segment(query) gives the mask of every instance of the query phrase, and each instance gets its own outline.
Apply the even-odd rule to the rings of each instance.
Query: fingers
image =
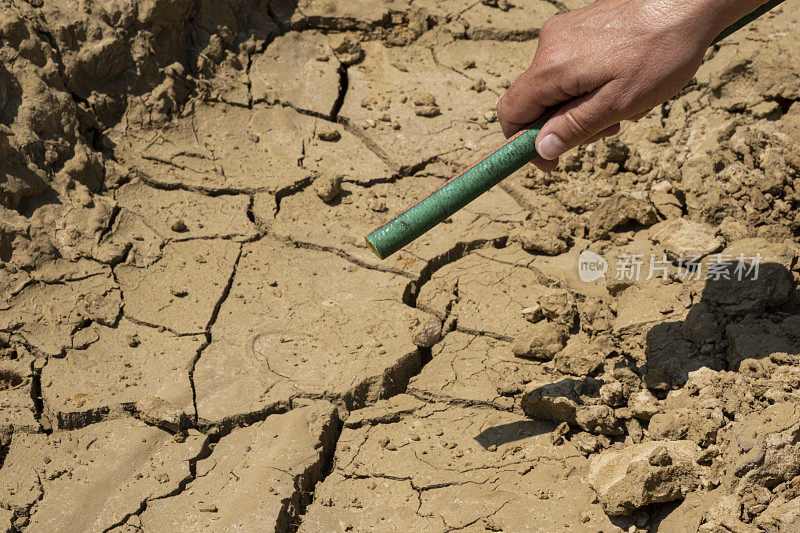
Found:
[[[567,103],[545,124],[537,137],[536,143],[537,151],[543,159],[552,160],[578,145],[586,143],[598,136],[603,136],[604,130],[616,127],[625,118],[623,109],[617,105],[617,91],[607,84],[592,92]]]
[[[603,138],[616,135],[620,132],[621,126],[619,122],[606,128],[597,134],[584,141],[583,144],[589,144],[597,141]],[[543,159],[540,155],[530,162],[544,172],[550,172],[556,169],[559,163],[559,158],[549,160]]]
[[[522,73],[497,104],[497,114],[504,136],[509,137],[541,116],[547,108],[568,100],[570,96],[563,93],[552,85],[546,77],[539,74],[533,66]]]

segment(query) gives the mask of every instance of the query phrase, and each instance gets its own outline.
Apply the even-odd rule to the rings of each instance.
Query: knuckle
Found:
[[[563,14],[556,14],[545,21],[542,26],[540,30],[540,35],[544,36],[548,35],[557,29],[558,26],[560,25],[563,18]]]
[[[574,110],[568,110],[563,116],[563,121],[568,133],[574,138],[580,141],[591,137],[594,133],[585,125],[585,121],[575,116]]]
[[[637,95],[630,91],[617,91],[610,95],[609,100],[606,105],[610,111],[623,116],[631,113],[637,106],[639,99]]]
[[[513,104],[510,100],[514,99],[513,98],[508,91],[498,102],[496,106],[496,110],[498,118],[502,120],[506,119],[510,114],[510,110],[513,109]]]

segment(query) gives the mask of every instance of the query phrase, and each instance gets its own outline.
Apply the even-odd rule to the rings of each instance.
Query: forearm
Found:
[[[684,31],[689,27],[696,33],[707,46],[724,30],[764,4],[768,0],[653,0],[642,3],[655,20],[662,20],[669,24],[680,24],[680,28],[674,28]]]

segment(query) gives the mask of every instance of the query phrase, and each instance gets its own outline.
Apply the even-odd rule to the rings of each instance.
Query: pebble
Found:
[[[420,106],[415,109],[415,113],[417,116],[428,117],[433,117],[437,116],[441,114],[441,112],[438,106],[432,106]]]
[[[188,229],[184,221],[180,218],[175,218],[177,219],[172,220],[170,224],[170,229],[175,232],[179,233],[186,232]]]
[[[335,128],[331,126],[320,126],[315,135],[321,140],[328,142],[334,142],[338,141],[341,137],[341,133]]]
[[[422,322],[418,318],[414,318],[409,327],[411,335],[411,340],[416,346],[424,348],[429,348],[436,344],[441,339],[442,326],[441,322],[435,318],[431,318]]]
[[[339,197],[342,191],[342,186],[343,176],[339,175],[326,175],[319,178],[315,181],[315,191],[318,197],[325,202],[330,202]]]

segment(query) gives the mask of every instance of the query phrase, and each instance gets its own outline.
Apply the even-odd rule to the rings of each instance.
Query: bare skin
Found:
[[[557,110],[541,130],[536,141],[538,156],[532,163],[544,171],[556,169],[561,154],[579,145],[619,133],[621,121],[637,120],[679,92],[696,72],[710,43],[725,28],[762,4],[765,0],[600,0],[590,6],[551,18],[543,25],[535,55],[530,67],[523,72],[498,103],[497,112],[504,134],[508,137],[540,117],[551,107]]]

